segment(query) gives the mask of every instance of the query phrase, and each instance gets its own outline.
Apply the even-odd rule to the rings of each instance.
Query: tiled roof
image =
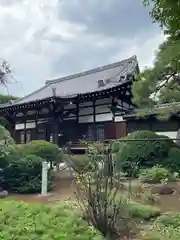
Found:
[[[153,107],[155,108],[149,108],[139,109],[135,109],[131,110],[125,114],[124,114],[123,118],[125,119],[132,118],[140,117],[141,115],[141,113],[143,113],[142,115],[143,117],[145,113],[145,116],[149,116],[157,114],[160,109],[170,109],[174,106],[176,107],[180,107],[180,102],[171,102],[173,103],[158,104]]]
[[[87,71],[72,75],[53,80],[46,81],[46,83],[43,87],[28,95],[20,99],[14,101],[10,105],[26,103],[31,101],[35,101],[51,97],[55,95],[58,97],[65,98],[78,95],[78,94],[82,94],[100,91],[112,88],[112,87],[116,87],[120,85],[129,80],[127,77],[133,75],[137,73],[138,67],[138,63],[135,55],[131,58],[118,62],[100,67]],[[103,82],[101,80],[101,85],[99,84],[101,79]]]

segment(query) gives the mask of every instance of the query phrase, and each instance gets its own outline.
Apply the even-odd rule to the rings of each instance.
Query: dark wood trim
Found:
[[[26,136],[27,132],[26,125],[26,120],[24,123],[24,141],[26,144],[27,140],[27,134]]]
[[[76,106],[76,120],[78,123],[79,119],[79,103],[77,101]]]
[[[95,102],[96,104],[96,99],[94,97],[93,102],[93,121],[95,124],[96,120],[96,106]]]

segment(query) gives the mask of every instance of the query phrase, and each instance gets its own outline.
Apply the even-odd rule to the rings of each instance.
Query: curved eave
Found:
[[[0,112],[4,112],[15,111],[21,109],[26,109],[24,108],[31,109],[37,107],[46,105],[50,103],[60,102],[60,101],[62,102],[78,100],[86,100],[84,101],[90,100],[95,97],[96,98],[102,98],[106,96],[107,95],[112,94],[116,92],[121,91],[123,86],[128,83],[129,84],[131,84],[131,81],[128,81],[118,86],[112,87],[108,89],[103,89],[95,92],[91,92],[82,94],[67,96],[64,97],[54,96],[39,100],[32,101],[24,103],[14,104],[13,103],[8,105],[9,106],[0,107]]]

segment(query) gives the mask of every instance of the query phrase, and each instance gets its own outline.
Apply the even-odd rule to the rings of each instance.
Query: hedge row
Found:
[[[14,143],[13,139],[10,136],[9,132],[0,125],[0,167],[2,170],[0,173],[0,186],[7,190],[11,192],[22,193],[39,193],[41,190],[41,183],[42,161],[45,160],[51,164],[58,164],[62,159],[61,152],[59,148],[55,145],[49,142],[43,141],[41,140],[37,141],[33,141],[27,144],[18,145]],[[49,170],[48,179],[48,185],[50,189],[51,183],[51,175]]]
[[[161,165],[161,166],[169,169],[174,172],[175,171],[180,171],[180,150],[173,141],[169,138],[165,136],[160,136],[153,132],[149,131],[137,131],[130,134],[119,141],[115,141],[112,145],[112,152],[116,154],[117,158],[117,168],[124,171],[129,173],[131,175],[136,175],[139,169],[144,168],[150,168],[156,165]],[[168,139],[166,140],[160,140],[160,138]],[[144,139],[144,141],[141,140]]]

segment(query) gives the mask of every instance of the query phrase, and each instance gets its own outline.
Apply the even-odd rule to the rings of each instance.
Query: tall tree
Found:
[[[150,15],[153,21],[154,22],[158,23],[165,31],[167,33],[174,37],[180,37],[180,0],[143,0],[144,5],[147,6],[152,4],[152,10],[150,13]]]
[[[145,5],[152,3],[152,10],[150,14],[153,21],[158,23],[164,28],[165,32],[169,34],[167,39],[164,43],[160,45],[155,55],[154,67],[145,69],[137,78],[137,80],[133,85],[133,102],[138,106],[143,108],[150,107],[156,104],[161,103],[169,103],[180,102],[180,33],[180,0],[144,0]],[[171,107],[166,109],[166,112],[171,111],[180,111],[179,106],[171,105]]]

